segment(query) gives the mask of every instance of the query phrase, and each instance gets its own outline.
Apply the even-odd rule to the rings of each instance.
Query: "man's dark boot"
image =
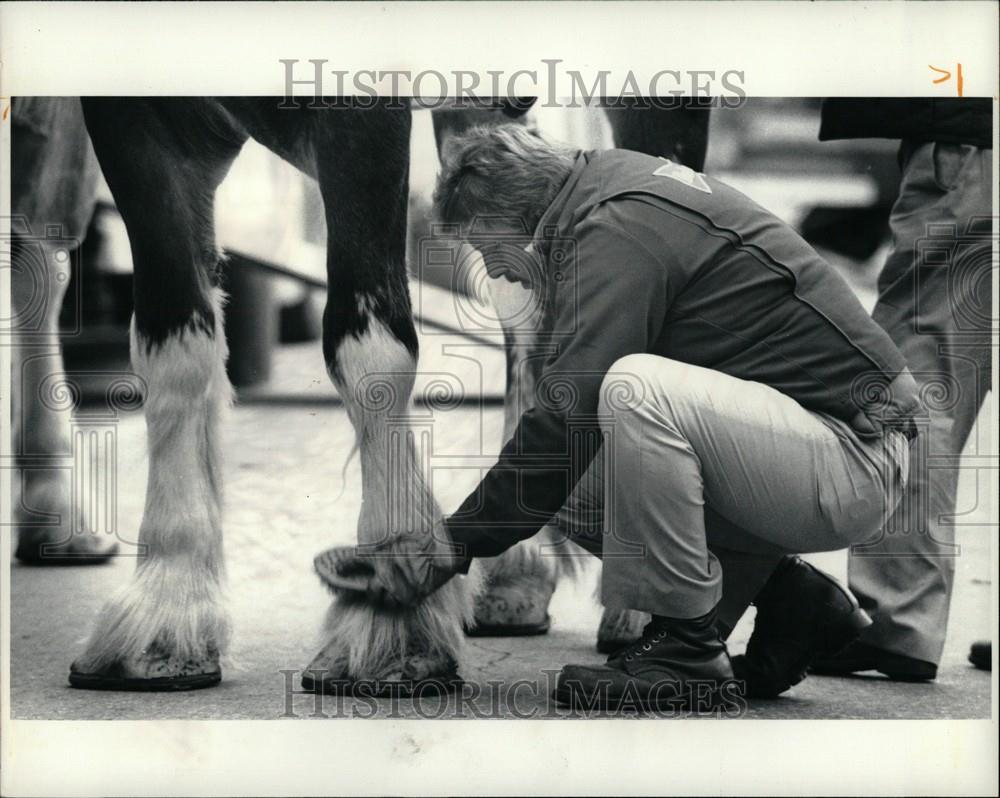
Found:
[[[654,615],[639,640],[614,653],[604,666],[566,665],[560,673],[553,696],[561,703],[580,708],[616,711],[623,709],[666,710],[694,709],[708,710],[724,701],[737,699],[737,687],[726,647],[716,628],[715,610],[698,619],[674,619]]]
[[[819,657],[811,664],[810,671],[818,675],[839,676],[846,676],[865,671],[878,671],[893,681],[910,682],[934,681],[938,669],[936,664],[855,641],[844,648],[828,656]]]
[[[746,696],[761,698],[776,697],[805,678],[807,670],[817,658],[830,655],[850,643],[872,622],[852,594],[834,579],[795,555],[783,559],[754,601],[757,611],[754,628],[745,654],[732,659],[736,678],[746,681]]]

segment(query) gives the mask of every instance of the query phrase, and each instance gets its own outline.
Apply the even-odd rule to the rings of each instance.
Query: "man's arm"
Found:
[[[621,226],[604,221],[587,221],[577,231],[575,268],[549,270],[548,279],[556,280],[555,315],[552,340],[559,350],[547,360],[536,386],[536,406],[523,415],[511,440],[503,447],[497,463],[444,526],[454,542],[463,545],[464,556],[494,556],[537,532],[563,504],[597,452],[575,453],[571,462],[569,428],[596,428],[600,387],[605,374],[616,360],[630,354],[645,353],[660,334],[669,302],[667,274],[659,259]]]

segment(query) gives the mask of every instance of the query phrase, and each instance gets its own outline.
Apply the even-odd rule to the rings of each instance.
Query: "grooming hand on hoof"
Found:
[[[456,555],[446,534],[439,524],[432,535],[402,534],[376,544],[336,547],[316,556],[314,563],[318,576],[338,597],[328,613],[325,645],[302,674],[302,687],[311,692],[388,696],[415,697],[454,691],[462,682],[458,673],[462,641],[462,625],[471,621],[475,577],[452,581],[452,575],[467,572],[470,560]]]
[[[337,593],[364,593],[370,603],[392,609],[414,607],[458,573],[467,571],[471,559],[458,555],[443,526],[440,522],[431,534],[404,533],[387,539],[383,542],[352,547],[335,547],[317,556],[314,561],[316,571],[325,584]]]

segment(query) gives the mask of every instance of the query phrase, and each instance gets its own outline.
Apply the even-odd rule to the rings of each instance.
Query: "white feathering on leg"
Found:
[[[411,353],[381,324],[369,315],[368,329],[362,335],[345,339],[336,353],[336,368],[331,372],[355,429],[362,462],[363,502],[358,525],[358,542],[372,544],[398,532],[415,530],[429,534],[442,514],[428,487],[419,463],[418,450],[430,442],[418,441],[408,411],[416,367]],[[475,570],[469,577],[451,580],[415,608],[397,611],[378,609],[364,602],[341,599],[332,605],[325,624],[328,651],[338,651],[348,675],[355,678],[372,678],[399,671],[409,657],[415,653],[439,663],[460,662],[464,642],[463,625],[471,620],[473,595],[478,581]]]
[[[215,329],[211,336],[193,322],[161,343],[150,347],[132,324],[131,341],[133,368],[146,381],[147,393],[145,404],[149,458],[147,496],[138,542],[147,548],[129,584],[108,602],[100,614],[86,652],[77,663],[82,670],[94,671],[118,661],[134,658],[154,646],[181,658],[197,658],[212,650],[223,651],[228,639],[228,623],[223,607],[222,484],[219,430],[222,416],[231,403],[233,393],[225,370],[227,349],[223,327],[223,293],[216,288],[211,295]]]

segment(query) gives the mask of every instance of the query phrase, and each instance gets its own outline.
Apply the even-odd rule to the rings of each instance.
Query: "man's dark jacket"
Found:
[[[884,138],[906,140],[917,142],[936,142],[958,144],[969,144],[984,148],[992,148],[992,105],[989,98],[830,98],[823,101],[821,112],[820,140],[863,138]]]
[[[552,347],[536,386],[536,407],[523,414],[516,432],[478,488],[445,523],[454,541],[465,544],[467,556],[493,556],[537,532],[559,509],[594,456],[595,446],[583,443],[599,429],[597,415],[602,379],[616,360],[630,354],[651,353],[772,386],[809,408],[847,421],[862,430],[882,429],[882,424],[909,419],[916,405],[916,387],[897,348],[865,311],[842,278],[788,226],[732,188],[678,164],[627,150],[580,153],[569,177],[537,227],[534,244],[546,268],[546,344]],[[892,400],[883,401],[891,383]]]

